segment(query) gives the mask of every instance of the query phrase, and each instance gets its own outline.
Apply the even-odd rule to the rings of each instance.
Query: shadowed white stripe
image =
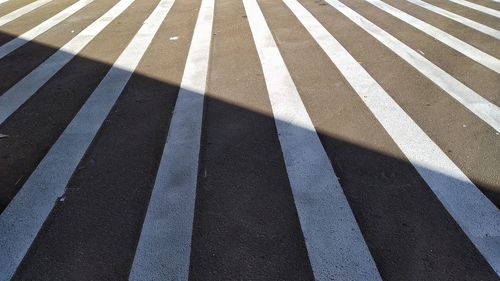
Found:
[[[155,182],[134,260],[129,279],[134,281],[151,280],[188,280],[190,253],[195,200],[197,181],[204,97],[208,70],[214,11],[214,0],[203,0],[200,9],[188,55],[185,68],[171,122]]]
[[[53,0],[38,0],[14,11],[8,14],[1,17],[0,18],[0,26],[2,26],[26,14],[52,1]]]
[[[288,176],[312,268],[316,280],[381,280],[381,278],[334,171],[285,64],[256,0],[243,0],[249,23],[261,63],[282,150]]]
[[[135,0],[121,0],[107,12],[82,31],[50,57],[2,95],[0,97],[0,125],[13,113],[33,95],[53,76],[77,54],[98,34],[126,9]]]
[[[22,46],[36,37],[42,34],[59,23],[66,19],[78,11],[92,2],[94,0],[80,0],[60,12],[37,26],[1,46],[0,47],[0,59],[4,57],[18,48]]]
[[[144,23],[110,70],[97,87],[28,179],[21,189],[0,216],[0,281],[9,280],[28,250],[58,198],[64,195],[66,186],[80,161],[112,107],[118,98],[146,50],[172,5],[173,0],[162,0]]]
[[[2,4],[9,1],[11,0],[0,0],[0,4]]]
[[[500,31],[487,26],[464,17],[433,5],[429,3],[419,0],[406,0],[412,3],[428,10],[441,15],[455,21],[467,26],[471,28],[500,40]]]
[[[465,233],[498,274],[500,270],[500,213],[494,204],[488,200],[485,196],[447,156],[404,111],[330,33],[304,8],[295,0],[283,0],[332,61],[401,150],[406,156]]]
[[[379,0],[367,0],[368,2],[382,10],[403,21],[448,46],[477,62],[498,73],[500,73],[500,60],[492,56],[441,30],[400,10],[390,5]]]
[[[409,47],[385,31],[337,0],[324,0],[338,10],[360,27],[416,69],[468,109],[497,131],[500,131],[500,109],[453,77],[446,72],[435,65],[420,54]]]
[[[450,1],[469,8],[479,11],[483,13],[487,14],[500,18],[500,12],[493,9],[476,4],[468,1],[462,0],[448,0]]]

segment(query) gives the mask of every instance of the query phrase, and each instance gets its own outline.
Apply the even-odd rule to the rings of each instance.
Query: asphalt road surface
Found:
[[[105,0],[0,0],[0,281],[13,280],[345,280],[361,281],[500,280],[500,1],[494,0]]]

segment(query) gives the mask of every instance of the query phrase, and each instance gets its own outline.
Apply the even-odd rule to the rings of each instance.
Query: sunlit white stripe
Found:
[[[162,0],[144,23],[110,70],[97,87],[28,179],[21,189],[0,216],[0,281],[9,280],[22,260],[53,207],[57,199],[64,194],[66,186],[87,149],[127,83],[170,9],[174,0]]]
[[[249,23],[261,63],[282,150],[288,176],[313,272],[316,280],[382,280],[362,235],[335,173],[296,88],[256,0],[243,0]]]
[[[496,272],[500,274],[500,251],[498,251],[500,243],[500,213],[497,207],[490,201],[486,197],[411,118],[349,53],[310,13],[295,0],[283,0],[336,66],[362,100],[381,124],[422,177],[444,206]],[[327,0],[337,7],[344,5],[335,0]]]
[[[188,280],[190,253],[196,191],[203,111],[204,96],[208,70],[215,0],[203,0],[200,9],[187,59],[186,64],[168,134],[141,234],[129,279],[133,281],[152,280]]]
[[[497,131],[500,131],[500,110],[498,107],[482,97],[446,72],[435,65],[420,54],[403,43],[359,14],[337,0],[324,0],[345,15],[348,18],[400,57],[433,82],[468,109]]]
[[[53,76],[77,54],[96,36],[128,7],[135,1],[133,0],[121,0],[108,11],[82,31],[50,57],[2,95],[0,97],[0,125],[13,113],[33,95]]]
[[[428,10],[441,15],[455,21],[467,26],[471,28],[500,40],[500,31],[497,30],[490,27],[474,21],[446,10],[438,7],[426,2],[419,0],[406,0],[412,3]]]
[[[58,24],[72,15],[92,2],[94,0],[81,0],[68,7],[52,17],[16,38],[6,43],[0,47],[0,59],[4,57],[18,48],[22,46],[36,37],[42,34],[51,28]]]
[[[38,0],[14,11],[8,14],[1,17],[0,18],[0,26],[4,25],[28,13],[52,1],[53,0]]]
[[[380,0],[367,0],[368,2],[382,10],[403,21],[441,42],[470,58],[475,61],[500,74],[500,60],[486,53],[435,27],[402,11]]]
[[[469,8],[479,11],[483,13],[491,15],[500,18],[500,12],[493,9],[476,4],[468,1],[462,0],[448,0],[450,1]]]

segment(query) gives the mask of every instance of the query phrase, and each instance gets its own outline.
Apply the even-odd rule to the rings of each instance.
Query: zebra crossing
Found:
[[[350,211],[332,167],[303,105],[296,88],[269,30],[266,26],[265,20],[257,5],[257,1],[244,1],[245,9],[249,18],[249,22],[263,68],[265,78],[287,171],[308,252],[315,277],[321,280],[333,279],[370,280],[376,280],[380,279],[374,263],[370,258],[368,249],[363,240],[362,236]],[[332,265],[339,260],[344,261],[346,265],[340,269]],[[298,155],[294,152],[298,150],[302,152]],[[312,200],[315,204],[309,204]]]
[[[437,196],[466,233],[471,240],[478,239],[474,242],[477,248],[483,248],[482,253],[488,253],[495,245],[484,245],[482,239],[488,233],[495,233],[495,218],[498,214],[498,209],[480,193],[474,185],[432,141],[388,95],[355,61],[338,42],[324,42],[327,37],[327,31],[323,29],[315,38],[339,69],[346,77],[360,97],[365,97],[364,102],[386,130]],[[456,180],[451,181],[447,179],[443,180],[433,175],[429,175],[427,170],[421,167],[432,168],[431,170],[444,171]],[[308,29],[320,29],[319,23],[309,16],[312,23]],[[305,10],[300,11],[300,6],[295,6],[292,10],[298,10],[304,14]],[[475,233],[484,231],[485,235],[480,235],[476,237]],[[492,253],[491,260],[496,260],[495,253]],[[288,1],[284,2],[291,6],[294,2]],[[351,60],[343,65],[342,61],[347,59]],[[485,218],[493,218],[489,223]],[[400,134],[405,130],[407,134]],[[483,220],[485,225],[480,226]],[[477,210],[471,213],[470,210]],[[479,216],[474,218],[475,214]],[[460,188],[460,192],[456,191]]]
[[[0,280],[467,280],[497,280],[500,273],[500,181],[499,38],[498,5],[495,1],[379,0],[356,1],[340,0],[168,0],[50,1],[0,1],[0,78],[0,135],[0,263]],[[47,12],[34,27],[30,16],[43,7]]]
[[[479,5],[469,1],[461,0],[449,0],[460,5],[479,11],[483,13],[497,17],[500,17],[500,13],[497,11],[496,11],[493,9]]]
[[[86,6],[93,1],[89,0],[87,1],[79,1],[68,7],[52,17],[48,19],[39,25],[23,34],[12,40],[6,43],[1,47],[0,52],[0,59],[4,57],[16,49],[27,43],[56,25],[75,13]]]
[[[453,20],[454,20],[467,26],[489,35],[497,39],[500,39],[500,34],[496,30],[485,25],[448,11],[439,7],[423,1],[417,0],[410,0],[410,2],[414,4],[429,10]]]
[[[27,14],[44,5],[48,3],[53,0],[39,0],[16,10],[6,15],[3,15],[0,19],[0,26],[4,25],[22,16]]]

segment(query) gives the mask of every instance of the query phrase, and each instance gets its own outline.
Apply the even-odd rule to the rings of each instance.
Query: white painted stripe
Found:
[[[468,178],[404,111],[348,52],[310,13],[295,0],[284,0],[284,1],[336,66],[362,100],[389,134],[394,141],[423,178],[445,207],[497,273],[500,273],[500,251],[498,251],[500,244],[500,212],[492,202],[488,200]]]
[[[4,57],[18,48],[22,46],[61,22],[89,4],[93,2],[93,0],[80,0],[45,21],[37,26],[1,46],[0,47],[0,59]]]
[[[500,18],[500,12],[493,9],[476,4],[468,1],[462,0],[448,0],[450,1],[469,8],[479,11],[486,14],[494,16]]]
[[[66,186],[80,161],[112,107],[118,98],[170,9],[174,0],[162,0],[144,23],[109,71],[56,142],[49,151],[8,206],[0,216],[0,277],[2,281],[8,280],[13,274],[26,253],[53,207],[57,199],[64,194]]]
[[[2,26],[26,14],[52,1],[53,0],[38,0],[14,11],[8,14],[1,17],[0,18],[0,26]]]
[[[2,4],[9,1],[10,0],[0,0],[0,4]]]
[[[382,280],[350,208],[339,182],[296,88],[256,0],[243,0],[247,16],[262,66],[264,76],[272,107],[279,138],[292,191],[313,272],[316,280]]]
[[[498,73],[500,73],[500,60],[486,53],[447,33],[429,24],[406,13],[390,5],[379,0],[368,0],[366,1],[382,10],[403,21],[448,46],[477,62]]]
[[[203,0],[200,9],[187,59],[186,64],[168,134],[142,230],[129,279],[133,281],[152,280],[188,280],[193,220],[197,181],[204,98],[208,70],[214,11],[214,0]]]
[[[468,109],[497,131],[500,131],[500,109],[496,106],[450,75],[446,72],[435,65],[420,54],[409,47],[385,31],[337,0],[324,0],[345,15],[348,18],[371,35],[429,79]]]
[[[490,27],[469,19],[459,15],[438,7],[426,2],[419,0],[406,0],[414,4],[433,12],[448,18],[478,31],[488,35],[497,39],[500,39],[500,31],[497,30]]]
[[[107,12],[82,31],[50,57],[2,95],[0,97],[0,125],[13,113],[33,95],[53,76],[62,68],[77,54],[98,34],[126,9],[135,0],[121,0]]]

